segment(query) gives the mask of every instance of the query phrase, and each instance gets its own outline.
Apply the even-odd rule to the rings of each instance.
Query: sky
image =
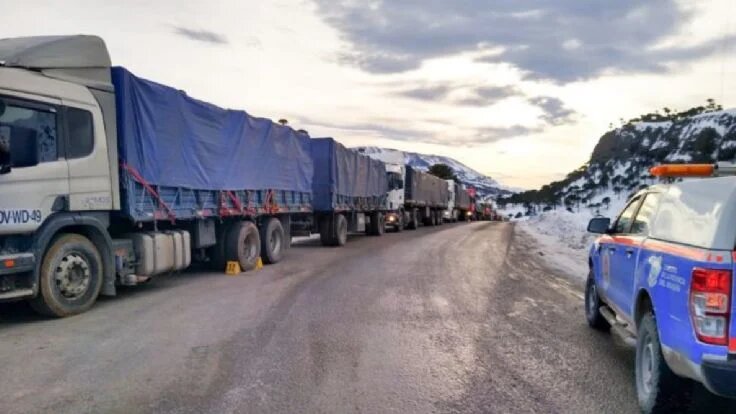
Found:
[[[255,116],[287,119],[294,128],[307,130],[312,137],[332,136],[349,146],[370,145],[449,156],[510,186],[533,189],[563,176],[587,161],[600,136],[621,119],[627,119],[665,107],[683,110],[713,98],[728,108],[736,106],[736,5],[732,0],[693,1],[655,0],[498,0],[259,0],[58,1],[8,0],[0,17],[0,37],[91,33],[105,38],[114,64],[124,66],[139,75],[186,91],[189,95],[225,107],[243,109]]]

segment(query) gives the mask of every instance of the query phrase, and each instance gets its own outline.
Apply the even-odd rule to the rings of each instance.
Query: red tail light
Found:
[[[705,343],[719,345],[728,345],[728,330],[730,315],[731,293],[731,270],[694,268],[692,274],[690,300],[690,306],[693,326],[698,339]]]

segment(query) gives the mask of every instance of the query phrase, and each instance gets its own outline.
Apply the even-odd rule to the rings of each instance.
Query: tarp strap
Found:
[[[280,209],[276,201],[275,200],[274,190],[270,189],[267,193],[265,201],[264,206],[267,212],[271,214],[278,213]]]
[[[131,175],[133,179],[143,186],[146,190],[154,199],[159,204],[159,208],[163,208],[165,211],[168,218],[173,225],[174,225],[176,217],[174,212],[164,201],[160,196],[156,190],[144,179],[136,169],[123,162],[121,166],[127,173]]]
[[[255,207],[254,200],[254,191],[248,189],[247,194],[247,204],[246,208],[248,212],[252,215],[256,215],[257,211],[257,208]]]
[[[244,211],[242,205],[240,201],[232,191],[227,191],[227,193],[236,209],[243,215]]]

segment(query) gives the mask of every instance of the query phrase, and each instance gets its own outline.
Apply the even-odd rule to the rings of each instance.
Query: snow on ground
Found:
[[[558,269],[564,274],[583,280],[588,274],[587,253],[589,248],[596,236],[587,232],[587,227],[589,220],[599,214],[613,219],[625,205],[626,199],[615,195],[611,192],[603,191],[596,198],[610,197],[611,201],[609,208],[590,209],[583,207],[574,213],[562,208],[546,212],[533,216],[527,216],[514,220],[517,224],[517,228],[535,240],[550,265]],[[502,214],[515,213],[519,211],[523,211],[519,205],[512,205],[506,210],[501,210]]]
[[[516,227],[538,243],[540,250],[551,266],[555,267],[563,273],[574,278],[583,279],[587,276],[588,271],[587,260],[587,250],[594,237],[586,233],[587,223],[591,215],[583,213],[571,213],[565,210],[558,210],[544,213],[518,222]]]

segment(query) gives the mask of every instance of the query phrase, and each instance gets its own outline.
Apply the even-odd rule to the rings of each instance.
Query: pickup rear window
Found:
[[[652,236],[658,239],[707,248],[712,247],[724,207],[724,202],[718,193],[718,188],[696,187],[690,185],[686,192],[674,185],[662,196],[659,208],[652,225]]]

